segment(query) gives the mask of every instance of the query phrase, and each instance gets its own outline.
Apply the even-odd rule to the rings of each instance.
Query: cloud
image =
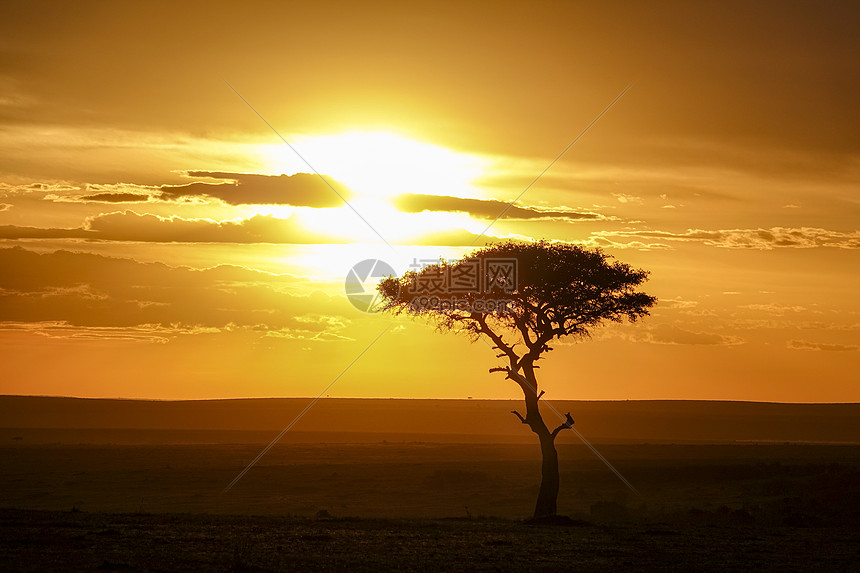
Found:
[[[396,197],[395,206],[403,212],[412,213],[427,211],[458,212],[466,213],[477,218],[490,219],[496,219],[504,212],[504,219],[519,220],[552,219],[577,220],[602,220],[607,218],[600,214],[587,212],[579,212],[572,210],[551,210],[538,207],[527,207],[511,206],[507,203],[501,201],[418,194],[406,194]]]
[[[353,341],[356,339],[339,334],[335,332],[324,331],[316,332],[308,330],[296,329],[280,329],[278,330],[269,330],[263,335],[267,338],[272,338],[296,340],[317,341],[327,342],[336,341]]]
[[[704,332],[698,332],[687,330],[668,324],[660,324],[655,326],[640,326],[634,329],[606,329],[599,334],[598,338],[619,338],[633,342],[643,342],[655,344],[686,345],[731,346],[746,343],[743,339],[735,336]]]
[[[223,266],[202,270],[64,251],[40,254],[19,247],[0,249],[0,266],[5,270],[0,276],[0,325],[5,328],[22,329],[27,323],[46,336],[109,338],[125,337],[156,338],[238,329],[249,329],[262,334],[273,332],[314,340],[346,339],[351,322],[345,317],[354,312],[344,297],[333,297],[317,292],[307,295],[292,294],[303,280],[289,275],[276,275],[233,266]]]
[[[586,246],[591,247],[595,247],[619,249],[634,249],[646,251],[651,250],[664,250],[673,248],[667,244],[656,242],[645,242],[637,240],[617,240],[606,236],[605,231],[598,235],[593,234],[581,243]]]
[[[146,202],[150,200],[151,196],[146,194],[130,193],[126,192],[116,193],[107,192],[81,196],[75,199],[81,202],[114,203],[135,202]]]
[[[860,350],[860,346],[856,345],[830,344],[818,343],[796,340],[792,340],[787,343],[787,348],[798,350],[823,351],[833,351],[837,352],[854,351]]]
[[[326,326],[330,326],[338,328],[345,328],[351,321],[345,317],[341,316],[331,316],[316,314],[303,314],[294,318],[299,323],[321,327]]]
[[[671,308],[686,309],[695,307],[699,304],[697,301],[689,300],[684,299],[680,297],[675,297],[673,298],[661,298],[659,302],[661,307],[667,308]]]
[[[659,243],[643,243],[643,241],[656,240],[691,242],[698,242],[708,245],[726,248],[770,250],[776,248],[807,248],[828,247],[848,249],[860,249],[860,231],[842,232],[810,227],[792,228],[775,227],[768,229],[739,229],[710,231],[697,229],[691,229],[680,233],[665,231],[601,231],[592,234],[590,241],[606,241],[614,246],[635,244],[666,247]]]
[[[646,338],[649,342],[661,344],[698,345],[734,345],[741,344],[745,341],[737,337],[710,333],[689,331],[670,325],[662,324],[651,329]]]
[[[267,328],[262,325],[240,325],[229,324],[222,328],[200,326],[144,324],[132,326],[113,327],[101,326],[78,326],[65,321],[19,322],[0,322],[0,331],[24,331],[50,339],[122,342],[129,343],[164,344],[179,336],[184,336],[242,332],[260,334],[265,338],[326,342],[337,341],[353,341],[356,339],[323,329],[281,328]]]
[[[124,183],[110,184],[86,184],[86,194],[68,194],[69,191],[81,191],[77,187],[57,189],[43,198],[56,202],[117,203],[164,201],[188,201],[195,198],[206,199],[216,199],[233,206],[259,204],[289,205],[299,207],[328,208],[344,205],[338,194],[348,199],[350,194],[347,188],[333,179],[326,177],[328,184],[315,174],[299,173],[292,175],[271,175],[206,171],[186,171],[185,175],[199,180],[183,184],[151,186]]]
[[[187,219],[175,216],[171,217],[162,217],[150,214],[139,214],[129,211],[97,215],[86,220],[84,228],[93,233],[99,238],[122,241],[244,243],[307,243],[328,242],[326,238],[315,236],[298,227],[293,218],[283,219],[267,215],[257,215],[248,219],[220,221],[209,219]]]
[[[192,242],[225,243],[270,243],[307,244],[344,242],[303,230],[293,217],[283,219],[268,215],[257,215],[247,219],[219,221],[208,219],[187,219],[176,216],[166,217],[150,214],[140,214],[129,210],[101,214],[87,218],[82,227],[69,229],[26,227],[9,225],[0,227],[0,239],[90,239],[120,241],[188,243]]]
[[[20,185],[16,185],[0,182],[0,195],[7,198],[20,197],[37,197],[47,199],[55,199],[59,197],[57,194],[64,194],[70,192],[80,192],[80,187],[63,183],[40,183],[38,182]]]
[[[282,244],[348,244],[350,239],[339,239],[305,229],[300,222],[301,215],[297,214],[285,219],[269,215],[256,215],[246,219],[220,221],[204,218],[164,217],[152,214],[141,214],[128,210],[100,214],[87,218],[81,228],[43,228],[8,225],[0,227],[0,239],[79,239],[171,243],[231,243],[248,244],[259,243]],[[494,236],[477,235],[462,228],[420,235],[403,242],[415,245],[444,246],[483,246],[501,239]],[[529,240],[521,236],[509,236],[513,240]]]
[[[84,327],[72,325],[64,321],[43,321],[39,322],[0,322],[0,330],[13,331],[25,331],[51,339],[116,341],[163,344],[169,342],[170,338],[179,334],[187,334],[197,329],[164,327],[157,325],[142,325],[130,327]]]
[[[44,196],[43,199],[57,203],[136,203],[153,201],[159,193],[158,187],[124,183],[115,184],[85,184],[86,192],[81,196],[79,188],[73,188],[57,190],[50,194]],[[77,193],[69,193],[71,191]]]
[[[168,200],[197,197],[205,197],[218,199],[230,205],[265,204],[287,205],[299,207],[328,208],[344,205],[338,194],[348,199],[348,190],[340,183],[326,176],[327,183],[315,174],[302,173],[274,176],[267,175],[203,171],[188,171],[187,175],[197,178],[209,178],[226,182],[204,182],[198,181],[182,185],[165,185],[160,187],[161,193],[160,198]]]
[[[87,238],[98,238],[85,229],[79,228],[68,229],[56,228],[47,228],[29,227],[10,225],[0,226],[0,239],[64,239]]]
[[[631,195],[623,193],[612,193],[618,202],[624,204],[636,204],[640,205],[644,202],[641,197]]]
[[[795,313],[809,310],[805,307],[796,305],[786,305],[775,303],[769,303],[765,304],[751,304],[739,306],[742,308],[758,311],[781,316],[793,311]]]

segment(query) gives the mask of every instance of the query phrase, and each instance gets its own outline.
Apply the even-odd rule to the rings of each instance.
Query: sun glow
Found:
[[[414,140],[391,132],[354,131],[340,134],[315,136],[295,136],[292,146],[305,161],[286,145],[267,145],[260,150],[273,173],[309,172],[308,163],[316,171],[343,183],[358,195],[365,197],[391,197],[403,193],[414,193],[459,196],[476,196],[481,192],[471,183],[484,175],[490,164],[488,160],[477,156],[458,152],[439,146]]]
[[[418,141],[390,132],[353,131],[335,135],[297,136],[288,139],[292,145],[266,145],[259,150],[269,167],[267,172],[291,174],[313,170],[350,188],[349,205],[327,209],[290,209],[290,213],[280,213],[272,209],[260,213],[284,217],[294,213],[293,220],[310,232],[336,240],[367,243],[382,243],[380,236],[392,244],[418,244],[433,234],[462,230],[480,233],[484,226],[462,213],[433,212],[403,213],[390,203],[392,198],[405,193],[442,195],[464,197],[480,197],[483,193],[474,183],[487,175],[492,162],[487,158],[454,151],[440,146]]]
[[[398,210],[384,198],[374,197],[359,197],[350,201],[351,209],[347,206],[331,209],[303,210],[298,219],[303,227],[311,231],[338,239],[366,242],[381,242],[380,237],[393,244],[413,244],[422,242],[421,239],[435,233],[460,229],[478,233],[483,229],[480,223],[472,220],[464,213],[433,212],[411,213],[407,214]]]

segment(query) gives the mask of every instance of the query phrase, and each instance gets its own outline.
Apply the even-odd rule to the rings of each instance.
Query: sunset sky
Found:
[[[558,344],[539,372],[549,399],[722,399],[803,402],[860,401],[860,113],[859,8],[850,2],[535,2],[524,3],[170,2],[4,2],[0,8],[0,393],[171,399],[317,395],[379,337],[326,394],[344,397],[518,398],[518,387],[487,370],[499,363],[486,344],[436,332],[424,322],[357,311],[343,295],[349,267],[366,258],[381,258],[403,273],[413,262],[463,256],[476,247],[505,238],[556,240],[597,247],[652,274],[644,289],[660,301],[643,323],[602,328],[586,341]],[[533,186],[527,186],[626,88],[630,88]],[[481,236],[483,230],[518,196],[515,206]]]

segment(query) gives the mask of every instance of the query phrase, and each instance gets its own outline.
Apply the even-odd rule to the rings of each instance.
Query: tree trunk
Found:
[[[548,432],[539,434],[542,457],[542,478],[534,513],[535,518],[557,515],[557,500],[559,488],[559,471],[557,451],[554,444],[554,437]]]
[[[539,409],[539,396],[536,391],[537,383],[531,366],[524,368],[525,379],[521,380],[519,383],[523,391],[526,405],[526,416],[524,421],[538,437],[540,441],[542,460],[542,478],[534,514],[535,518],[557,515],[557,499],[559,488],[559,473],[557,452],[554,443],[555,437],[545,424]]]

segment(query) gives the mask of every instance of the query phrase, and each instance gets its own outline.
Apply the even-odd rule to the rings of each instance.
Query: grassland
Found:
[[[572,521],[556,526],[527,524],[538,482],[538,460],[532,447],[521,445],[402,443],[352,444],[286,444],[277,446],[228,493],[220,492],[260,448],[255,445],[26,445],[18,443],[0,449],[4,462],[0,475],[0,568],[6,571],[69,570],[425,571],[446,570],[588,570],[694,568],[699,570],[752,569],[809,569],[850,570],[860,558],[860,447],[807,445],[604,445],[600,449],[637,488],[639,495],[629,490],[582,446],[562,447],[562,491],[558,506]]]
[[[570,518],[555,524],[529,523],[539,481],[539,453],[536,443],[507,441],[498,435],[452,434],[422,436],[375,431],[297,431],[271,449],[229,492],[223,489],[260,451],[273,431],[237,425],[227,430],[207,430],[167,420],[158,428],[44,427],[46,415],[27,426],[0,430],[0,571],[86,570],[147,571],[380,571],[739,570],[857,570],[860,558],[860,452],[850,420],[836,443],[754,441],[694,442],[597,441],[598,450],[637,488],[632,492],[586,447],[569,439],[559,444],[561,475],[560,512]],[[659,430],[673,437],[684,426]],[[446,414],[432,403],[436,416]]]

